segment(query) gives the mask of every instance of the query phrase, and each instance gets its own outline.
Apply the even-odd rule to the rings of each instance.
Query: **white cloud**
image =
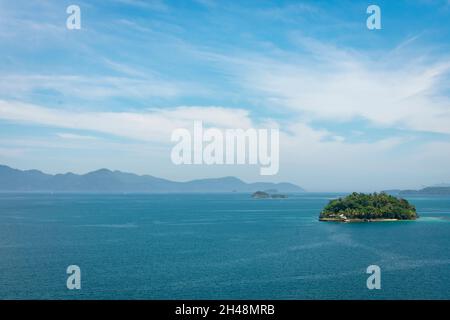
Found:
[[[247,128],[253,126],[247,111],[242,109],[230,109],[219,107],[180,107],[168,109],[151,109],[144,112],[97,112],[48,108],[36,105],[17,102],[11,102],[0,100],[0,119],[31,124],[60,128],[86,130],[110,134],[117,136],[146,141],[166,142],[170,141],[171,132],[177,128],[191,128],[194,121],[202,121],[208,126],[223,128]]]
[[[226,68],[235,75],[235,79],[254,94],[260,96],[265,103],[283,109],[292,114],[302,115],[311,119],[323,119],[340,122],[344,122],[357,118],[363,118],[377,125],[443,133],[450,133],[450,98],[448,94],[450,70],[450,57],[440,58],[425,56],[412,56],[403,52],[398,48],[393,52],[380,53],[375,57],[368,53],[364,54],[327,45],[311,39],[297,38],[297,44],[306,52],[301,55],[290,54],[277,50],[273,57],[252,54],[235,58],[209,54],[209,58],[225,64]]]
[[[280,173],[277,179],[294,181],[311,191],[332,191],[336,190],[347,191],[377,191],[395,188],[414,188],[426,183],[430,184],[450,178],[448,168],[444,163],[450,161],[450,154],[441,150],[450,149],[450,143],[443,143],[433,148],[431,144],[415,144],[405,150],[402,146],[411,141],[407,138],[390,137],[373,142],[350,143],[339,139],[333,139],[333,133],[325,130],[315,130],[302,122],[292,125],[288,128],[290,135],[283,134],[280,138]],[[435,168],[432,170],[424,170],[424,166]]]
[[[81,135],[69,133],[57,133],[57,136],[63,139],[84,140],[98,140],[99,138],[97,137],[85,135]]]

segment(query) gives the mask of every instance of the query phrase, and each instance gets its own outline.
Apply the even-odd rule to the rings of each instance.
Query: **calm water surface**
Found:
[[[418,221],[350,224],[326,223],[316,221],[320,210],[335,194],[308,194],[293,196],[287,199],[265,199],[255,200],[244,194],[194,195],[80,195],[0,194],[0,299],[255,299],[450,299],[450,197],[409,197],[422,217]],[[73,264],[79,265],[82,271],[82,290],[69,291],[66,287],[66,267]],[[366,267],[374,263],[382,268],[382,289],[369,291],[366,287]]]

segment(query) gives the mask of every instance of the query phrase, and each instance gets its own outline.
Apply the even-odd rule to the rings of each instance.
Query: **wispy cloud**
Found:
[[[257,11],[254,13],[266,19],[270,19],[279,20],[286,22],[297,22],[301,19],[303,14],[315,14],[320,11],[318,7],[311,4],[303,3],[293,3],[280,6],[275,6],[268,8],[255,10]]]
[[[173,130],[177,128],[191,128],[194,121],[203,121],[206,125],[221,128],[247,128],[252,126],[248,111],[240,109],[230,109],[219,107],[179,107],[168,109],[154,109],[138,112],[97,112],[53,109],[31,104],[4,101],[0,100],[0,119],[27,124],[31,124],[51,127],[93,131],[144,141],[169,142]]]
[[[8,75],[6,74],[0,75],[0,96],[11,96],[21,98],[38,90],[51,90],[61,95],[68,97],[73,97],[79,99],[101,99],[117,97],[136,98],[163,97],[173,97],[194,92],[198,89],[192,85],[185,83],[178,83],[155,78],[149,78],[147,73],[146,78],[134,77],[140,73],[126,66],[107,61],[107,65],[123,74],[127,74],[131,76],[68,75],[20,74]]]
[[[57,133],[57,136],[63,139],[76,140],[97,140],[100,138],[92,136],[75,134],[69,133]]]
[[[254,94],[258,94],[265,102],[314,120],[321,119],[343,122],[358,118],[366,119],[376,125],[450,134],[450,99],[448,93],[450,70],[450,57],[436,58],[431,60],[421,56],[404,55],[397,51],[395,55],[388,51],[384,54],[388,59],[376,57],[353,50],[348,50],[325,44],[314,39],[302,38],[296,41],[307,54],[297,55],[290,53],[284,53],[280,50],[272,57],[251,53],[245,56],[231,58],[219,55],[209,55],[235,75],[235,79]]]
[[[164,1],[160,0],[153,0],[149,1],[141,0],[114,0],[115,2],[130,6],[138,7],[139,8],[148,9],[152,10],[165,12],[169,10],[168,6]]]

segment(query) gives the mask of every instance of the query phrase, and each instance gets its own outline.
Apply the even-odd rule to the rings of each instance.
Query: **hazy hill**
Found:
[[[302,188],[293,184],[287,183],[268,183],[264,182],[254,183],[246,183],[239,179],[234,177],[228,177],[212,179],[206,179],[194,180],[186,182],[177,182],[146,175],[139,175],[117,171],[113,171],[106,169],[102,169],[81,175],[71,173],[51,175],[37,170],[28,170],[24,171],[11,168],[7,166],[0,165],[0,191],[7,192],[104,192],[108,193],[121,192],[168,193],[185,193],[189,192],[204,193],[231,192],[254,192],[260,190],[272,189],[281,192],[289,193],[304,192]]]
[[[398,193],[401,195],[450,195],[450,187],[428,187],[418,190],[403,190]]]
[[[429,187],[426,187],[419,190],[387,190],[383,192],[385,192],[389,194],[401,196],[416,195],[450,195],[450,187],[442,186],[433,186]]]

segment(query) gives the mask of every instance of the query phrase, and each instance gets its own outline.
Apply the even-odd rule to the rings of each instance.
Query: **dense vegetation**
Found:
[[[400,199],[385,193],[364,194],[362,193],[353,193],[345,197],[332,200],[328,203],[320,214],[320,218],[337,218],[341,215],[343,215],[348,219],[389,219],[412,220],[417,218],[416,210],[414,206],[404,199]]]
[[[268,198],[271,196],[266,192],[261,191],[257,191],[251,195],[253,196],[251,197],[256,198]]]

